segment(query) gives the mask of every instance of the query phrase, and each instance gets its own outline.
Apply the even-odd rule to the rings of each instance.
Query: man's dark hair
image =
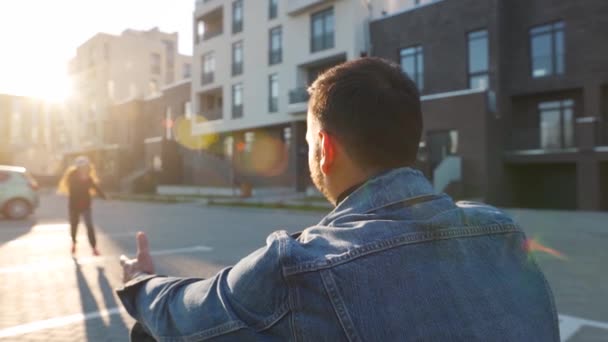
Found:
[[[318,77],[309,89],[310,96],[309,109],[313,117],[317,119],[322,129],[335,136],[342,142],[349,156],[364,169],[386,169],[413,165],[417,155],[422,128],[420,96],[415,83],[395,64],[379,58],[362,58],[338,65],[328,70]]]

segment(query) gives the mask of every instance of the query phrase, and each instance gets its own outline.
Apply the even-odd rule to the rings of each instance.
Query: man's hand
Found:
[[[123,268],[123,280],[125,283],[137,276],[143,273],[152,274],[154,273],[154,268],[149,249],[149,245],[147,237],[144,232],[138,232],[136,237],[137,243],[137,254],[135,259],[128,259],[125,255],[121,255],[120,259],[120,263]]]

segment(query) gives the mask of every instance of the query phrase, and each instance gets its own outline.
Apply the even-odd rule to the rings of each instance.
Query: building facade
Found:
[[[191,130],[189,117],[191,116],[190,87],[190,80],[186,79],[161,88],[156,94],[143,98],[134,98],[112,105],[109,110],[108,119],[104,139],[106,143],[105,147],[90,150],[89,155],[99,166],[101,177],[106,186],[127,190],[133,181],[148,173],[153,173],[159,182],[167,184],[178,184],[182,182],[182,168],[183,162],[181,157],[184,151],[188,150],[188,140]]]
[[[104,144],[104,129],[111,105],[124,102],[130,99],[141,98],[158,94],[163,87],[190,78],[192,67],[190,57],[178,53],[178,34],[161,32],[156,28],[147,31],[125,30],[119,35],[99,33],[78,47],[76,55],[70,62],[69,70],[75,90],[75,95],[70,104],[70,108],[81,123],[81,138],[83,145],[100,146]]]
[[[605,38],[608,25],[608,3],[601,0],[580,1],[556,0],[442,0],[430,2],[378,18],[371,23],[372,54],[395,61],[417,82],[423,96],[424,123],[425,127],[423,151],[431,177],[452,157],[459,158],[462,166],[460,182],[465,197],[481,198],[500,205],[548,208],[596,210],[608,208],[608,45]]]
[[[61,156],[64,151],[69,149],[71,145],[71,138],[70,123],[66,116],[65,108],[62,104],[52,103],[36,98],[27,97],[4,94],[0,94],[0,164],[12,164],[26,167],[31,172],[40,176],[56,174],[61,166]]]
[[[245,182],[257,186],[294,186],[303,191],[309,184],[306,143],[304,137],[306,129],[305,124],[308,96],[306,89],[321,72],[337,64],[369,54],[371,48],[368,27],[370,19],[415,5],[415,0],[399,1],[378,0],[362,1],[336,0],[266,0],[257,2],[242,0],[198,0],[194,14],[194,44],[192,98],[194,112],[198,119],[193,125],[193,134],[203,136],[211,136],[215,144],[201,151],[192,152],[198,161],[188,167],[197,171],[186,177],[188,182],[209,186],[227,186]],[[212,175],[198,176],[203,170],[211,170]]]

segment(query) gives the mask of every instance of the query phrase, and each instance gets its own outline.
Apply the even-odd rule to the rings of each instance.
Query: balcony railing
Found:
[[[310,96],[309,95],[306,89],[307,88],[301,87],[302,88],[297,88],[289,91],[289,104],[291,104],[304,103],[308,101]]]
[[[205,41],[220,35],[223,33],[223,30],[219,29],[221,30],[215,30],[207,31],[203,34],[202,39],[202,41]],[[199,40],[200,42],[200,39]]]
[[[243,72],[243,64],[242,62],[240,63],[232,63],[232,76],[234,76],[241,75]]]
[[[276,50],[274,50],[270,51],[269,56],[269,64],[272,65],[277,64],[282,62],[282,50],[280,49]]]
[[[232,108],[232,118],[241,118],[243,115],[243,106],[241,105],[233,105]]]
[[[558,152],[565,149],[576,147],[576,143],[574,135],[574,126],[563,130],[545,130],[545,133],[538,127],[528,127],[526,128],[513,128],[510,133],[509,146],[508,145],[509,150],[544,150],[548,152],[554,151]]]
[[[203,73],[201,76],[201,85],[205,85],[210,84],[214,82],[214,73]]]
[[[552,129],[547,129],[543,132],[541,128],[536,127],[520,128],[511,128],[508,150],[542,150],[548,153],[557,152],[574,148],[581,150],[589,150],[602,145],[605,137],[602,131],[603,126],[597,118],[593,117],[578,117],[575,122],[569,125],[564,124],[563,127]]]

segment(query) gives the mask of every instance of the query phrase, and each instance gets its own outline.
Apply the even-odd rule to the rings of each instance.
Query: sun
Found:
[[[72,94],[72,86],[70,78],[66,74],[50,73],[46,75],[42,75],[39,82],[35,85],[29,84],[28,95],[37,98],[54,103],[64,103]]]

